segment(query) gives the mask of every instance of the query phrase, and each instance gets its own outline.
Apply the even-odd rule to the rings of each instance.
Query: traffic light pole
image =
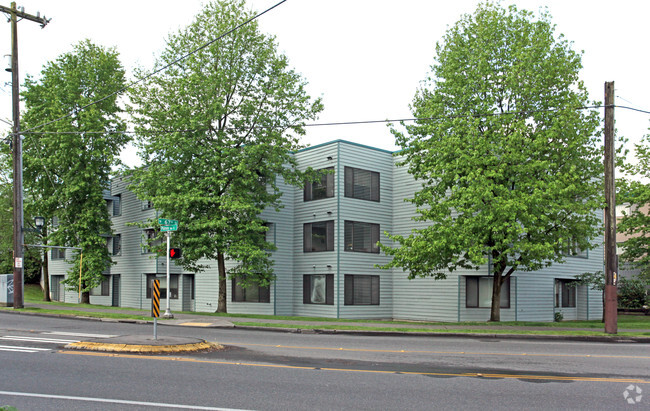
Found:
[[[174,318],[170,310],[170,244],[171,232],[167,231],[166,234],[167,245],[166,260],[166,310],[162,317],[166,318]]]

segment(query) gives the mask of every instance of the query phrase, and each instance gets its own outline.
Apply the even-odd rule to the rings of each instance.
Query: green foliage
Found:
[[[118,164],[119,153],[129,139],[123,132],[126,126],[119,116],[121,111],[118,100],[125,81],[125,74],[116,51],[95,45],[87,40],[75,45],[73,50],[46,64],[37,80],[28,75],[22,93],[25,104],[23,127],[25,131],[24,150],[24,181],[32,212],[44,216],[49,223],[56,216],[60,224],[44,238],[44,242],[55,245],[81,247],[83,252],[82,289],[87,291],[101,282],[103,272],[111,262],[103,235],[111,233],[111,224],[102,192],[107,189],[112,168]],[[80,254],[75,253],[71,260],[73,264],[67,280],[69,288],[76,288],[79,281],[79,266]],[[90,102],[99,101],[87,107]]]
[[[514,272],[534,271],[565,260],[568,243],[582,250],[591,248],[590,239],[599,233],[602,167],[597,128],[599,123],[597,112],[578,109],[588,105],[588,93],[578,77],[581,67],[581,57],[562,36],[556,36],[549,15],[543,11],[536,20],[530,12],[488,3],[480,5],[473,15],[466,15],[450,29],[436,47],[437,58],[430,75],[416,94],[412,106],[413,116],[422,119],[406,127],[407,134],[393,130],[404,157],[402,163],[424,186],[410,201],[417,206],[418,215],[415,220],[429,223],[428,227],[416,230],[408,236],[392,235],[391,239],[399,244],[399,248],[381,247],[394,260],[385,267],[401,267],[408,271],[410,278],[432,276],[437,279],[445,278],[449,272],[460,268],[475,269],[487,263],[489,256],[501,283]],[[499,285],[493,295],[491,321],[499,320]]]
[[[252,13],[244,10],[245,3],[241,0],[210,2],[188,27],[169,36],[166,47],[157,59],[157,66],[161,67],[203,45],[207,39],[218,39],[133,89],[130,97],[133,105],[130,109],[140,140],[141,157],[146,167],[132,171],[131,188],[142,199],[152,200],[161,217],[179,220],[179,230],[173,234],[174,245],[183,248],[182,266],[187,270],[200,271],[206,269],[203,259],[218,260],[220,280],[219,311],[225,311],[225,259],[237,260],[240,264],[229,273],[263,286],[269,284],[273,277],[269,251],[275,247],[264,239],[266,229],[260,216],[263,210],[281,207],[280,182],[297,185],[315,176],[299,172],[291,152],[300,148],[299,141],[306,120],[314,119],[323,108],[320,100],[311,101],[305,90],[306,83],[288,64],[287,58],[278,52],[274,38],[261,33],[255,21],[222,38],[218,37],[251,17]]]
[[[13,268],[12,262],[13,238],[13,225],[12,186],[8,177],[9,173],[7,165],[8,161],[5,154],[0,152],[0,156],[6,158],[0,158],[0,274],[7,274],[12,272]]]
[[[604,292],[605,288],[605,275],[603,271],[598,271],[593,273],[587,272],[575,276],[576,281],[571,283],[571,287],[572,286],[584,285],[589,287],[593,290]]]
[[[563,313],[560,311],[554,313],[554,322],[562,322],[564,317],[563,318]]]
[[[622,308],[633,309],[642,308],[647,302],[648,296],[648,292],[646,288],[648,284],[638,278],[626,279],[628,278],[621,277],[618,284],[618,306]]]
[[[624,164],[623,170],[632,178],[617,181],[618,190],[617,197],[617,204],[628,204],[629,208],[623,211],[623,216],[617,223],[617,231],[626,235],[627,239],[622,245],[623,252],[621,256],[621,260],[641,270],[640,278],[650,283],[650,235],[650,186],[647,182],[650,175],[650,135],[646,135],[635,147],[637,161]]]

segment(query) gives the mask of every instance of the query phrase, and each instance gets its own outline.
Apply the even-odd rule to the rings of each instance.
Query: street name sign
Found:
[[[161,226],[165,226],[178,225],[178,220],[166,219],[160,218],[159,217],[158,222]]]
[[[177,231],[178,227],[177,223],[173,225],[165,225],[161,226],[161,232],[176,231]]]

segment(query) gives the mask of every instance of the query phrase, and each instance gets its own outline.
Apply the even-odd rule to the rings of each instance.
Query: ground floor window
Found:
[[[345,305],[379,305],[380,287],[380,277],[377,275],[345,275],[344,279],[345,285]]]
[[[493,287],[493,277],[466,276],[466,307],[471,308],[491,308]],[[510,277],[501,285],[500,304],[501,308],[510,308]]]
[[[321,304],[334,305],[334,278],[333,274],[316,274],[312,275],[303,275],[303,304]]]
[[[270,286],[261,287],[257,284],[250,284],[245,288],[241,285],[239,280],[233,277],[232,282],[232,302],[245,302],[266,303],[270,303]]]
[[[146,277],[147,277],[146,298],[151,298],[152,294],[152,284],[154,279],[158,279],[160,282],[160,296],[161,300],[166,298],[167,286],[166,275],[147,274]],[[179,274],[170,274],[170,299],[178,299],[179,291]]]
[[[571,308],[576,307],[576,287],[575,280],[561,279],[555,279],[555,307],[562,307]]]
[[[95,287],[90,290],[90,295],[93,296],[108,296],[110,291],[110,285],[109,280],[106,276],[99,285]]]

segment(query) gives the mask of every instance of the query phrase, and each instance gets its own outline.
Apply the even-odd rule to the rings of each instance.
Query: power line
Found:
[[[121,93],[142,82],[167,69],[173,65],[202,50],[253,21],[287,1],[288,0],[282,0],[271,7],[247,20],[243,22],[212,40],[185,54],[175,60],[143,77],[98,100],[89,103],[79,108],[78,111],[82,111],[89,107],[97,104],[111,97]],[[72,114],[68,114],[51,121],[38,125],[23,131],[23,133],[36,129],[44,127],[70,117],[72,116]]]

